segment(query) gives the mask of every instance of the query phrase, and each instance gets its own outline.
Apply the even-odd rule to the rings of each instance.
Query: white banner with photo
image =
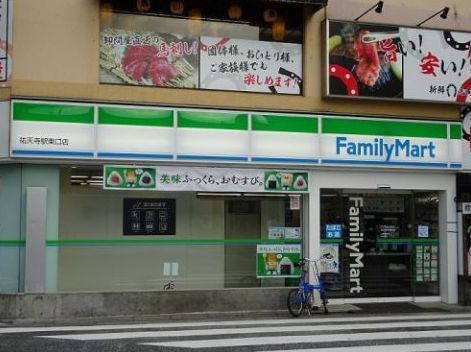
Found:
[[[400,36],[407,45],[407,53],[404,58],[404,98],[422,100],[465,103],[470,95],[471,79],[470,43],[471,33],[429,30],[408,28],[399,28]]]
[[[301,94],[302,80],[302,44],[271,42],[237,39],[231,39],[223,37],[201,37],[200,56],[200,88],[237,91],[267,92],[289,94]]]
[[[354,22],[328,21],[328,71],[327,90],[329,95],[386,99],[399,99],[463,104],[471,101],[471,33],[467,32],[436,30]]]

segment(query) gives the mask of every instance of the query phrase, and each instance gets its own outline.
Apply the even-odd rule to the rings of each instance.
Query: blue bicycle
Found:
[[[299,287],[291,290],[288,295],[287,300],[288,309],[291,315],[298,318],[306,309],[309,313],[317,308],[314,304],[314,290],[319,291],[320,297],[324,310],[324,314],[328,314],[327,304],[328,302],[327,296],[323,282],[320,276],[316,260],[312,260],[308,258],[304,258],[298,262],[302,269],[302,274],[299,283]],[[309,283],[309,270],[311,267],[315,279],[317,283],[313,284]]]

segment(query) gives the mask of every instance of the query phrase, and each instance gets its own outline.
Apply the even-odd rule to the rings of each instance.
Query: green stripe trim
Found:
[[[423,138],[439,138],[448,139],[448,131],[447,124],[419,122],[391,121],[386,121],[359,119],[331,118],[322,118],[322,133],[341,134],[368,135],[381,136],[397,136]]]
[[[438,239],[416,238],[391,238],[387,239],[377,239],[377,243],[380,244],[401,244],[405,243],[409,244],[409,243],[417,245],[435,245],[439,244],[439,240]]]
[[[0,240],[0,247],[17,247],[24,246],[26,242],[25,240]]]
[[[185,128],[193,128],[216,129],[241,130],[248,130],[248,115],[246,114],[211,112],[180,112],[178,114],[178,127]]]
[[[99,124],[126,125],[160,127],[173,127],[173,111],[171,110],[136,109],[127,108],[99,107]]]
[[[343,243],[343,239],[330,239],[324,238],[326,239],[321,239],[320,243],[323,244],[341,244]]]
[[[246,245],[269,244],[301,244],[299,240],[279,240],[257,239],[134,239],[112,240],[101,239],[89,240],[84,240],[78,239],[76,240],[49,240],[45,242],[48,247],[78,246],[122,246],[145,245]]]
[[[296,116],[284,116],[262,115],[252,115],[252,131],[257,131],[290,132],[311,133],[318,133],[318,119],[316,118]]]
[[[450,126],[450,138],[452,139],[456,139],[461,140],[462,136],[462,125],[452,124]]]
[[[92,106],[78,105],[45,104],[25,103],[13,102],[13,120],[18,121],[50,122],[73,123],[94,124],[94,109]]]

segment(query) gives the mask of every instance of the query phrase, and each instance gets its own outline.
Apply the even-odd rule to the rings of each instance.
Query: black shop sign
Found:
[[[123,199],[123,235],[175,235],[175,212],[176,204],[175,199],[153,199],[149,198],[137,199]]]

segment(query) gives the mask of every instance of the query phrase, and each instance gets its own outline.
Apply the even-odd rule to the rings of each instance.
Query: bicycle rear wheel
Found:
[[[292,289],[291,291],[290,289],[287,299],[287,303],[288,309],[291,315],[295,317],[299,317],[302,313],[304,306],[303,292],[299,289]]]
[[[325,292],[326,291],[321,291],[321,298],[324,310],[324,314],[328,314],[328,310],[327,306],[328,302],[327,296]]]

